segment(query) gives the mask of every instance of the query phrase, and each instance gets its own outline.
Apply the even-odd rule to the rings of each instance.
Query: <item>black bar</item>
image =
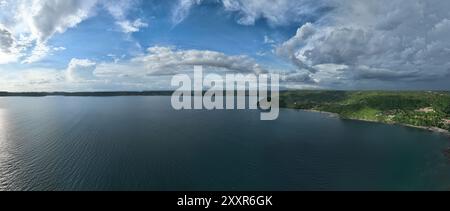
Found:
[[[36,208],[40,207],[45,208],[73,208],[77,209],[96,208],[103,208],[108,207],[116,209],[122,209],[157,210],[154,208],[171,209],[236,209],[234,208],[269,209],[284,210],[289,208],[295,210],[319,210],[323,209],[332,210],[339,208],[343,208],[365,210],[370,208],[383,210],[396,207],[400,208],[425,206],[431,207],[441,201],[445,204],[447,197],[443,192],[328,192],[25,192],[2,192],[2,202],[7,203],[18,199],[22,202],[17,205],[31,205]],[[270,200],[271,204],[257,204],[253,205],[246,204],[242,204],[244,196],[271,196]],[[205,204],[189,205],[179,205],[179,199],[190,198],[210,198],[213,200],[207,208]],[[225,205],[223,201],[222,197],[234,197],[234,203]],[[429,202],[425,200],[428,194],[432,195],[433,201]]]

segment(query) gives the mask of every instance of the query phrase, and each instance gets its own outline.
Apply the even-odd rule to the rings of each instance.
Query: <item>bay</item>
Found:
[[[260,112],[247,110],[239,111],[186,111],[174,111],[170,105],[170,97],[130,97],[48,97],[36,98],[10,97],[0,98],[0,190],[176,190],[180,191],[203,190],[361,190],[448,190],[450,186],[450,162],[443,152],[450,146],[448,137],[415,128],[354,121],[342,120],[325,114],[285,109],[281,110],[279,119],[275,121],[260,121]]]

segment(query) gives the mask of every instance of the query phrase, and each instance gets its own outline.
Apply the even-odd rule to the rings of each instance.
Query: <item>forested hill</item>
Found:
[[[281,107],[288,108],[323,111],[339,114],[341,118],[355,119],[388,123],[394,123],[425,127],[434,127],[449,130],[450,126],[450,92],[436,92],[432,91],[426,92],[399,92],[377,91],[288,91],[281,93]]]

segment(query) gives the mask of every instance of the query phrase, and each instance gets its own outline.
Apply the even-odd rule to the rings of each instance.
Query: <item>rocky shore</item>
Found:
[[[417,126],[413,125],[397,123],[393,123],[390,125],[397,125],[414,128],[425,130],[432,132],[437,133],[448,136],[450,139],[450,131],[441,128],[433,127]],[[300,110],[308,112],[321,113],[329,115],[330,117],[339,118],[350,120],[360,121],[367,122],[377,123],[386,124],[390,124],[388,123],[372,120],[361,119],[351,118],[343,118],[338,114],[330,112],[307,109],[300,109]],[[450,153],[450,148],[449,150],[449,155]]]

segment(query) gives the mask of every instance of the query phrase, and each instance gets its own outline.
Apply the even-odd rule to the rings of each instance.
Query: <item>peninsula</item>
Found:
[[[280,107],[287,108],[326,112],[337,114],[340,118],[347,119],[368,121],[392,124],[398,124],[430,130],[449,134],[450,124],[450,92],[438,91],[406,91],[402,92],[394,91],[299,91],[295,90],[282,92],[280,98]]]
[[[376,122],[391,124],[398,124],[430,130],[449,134],[450,126],[450,92],[446,91],[344,91],[300,90],[285,90],[280,93],[280,108],[286,108],[325,112],[333,113],[344,119],[358,120]],[[140,92],[126,91],[116,91],[114,92],[0,92],[0,97],[43,97],[47,96],[92,97],[136,96],[168,96],[172,95],[173,91],[144,91]]]

